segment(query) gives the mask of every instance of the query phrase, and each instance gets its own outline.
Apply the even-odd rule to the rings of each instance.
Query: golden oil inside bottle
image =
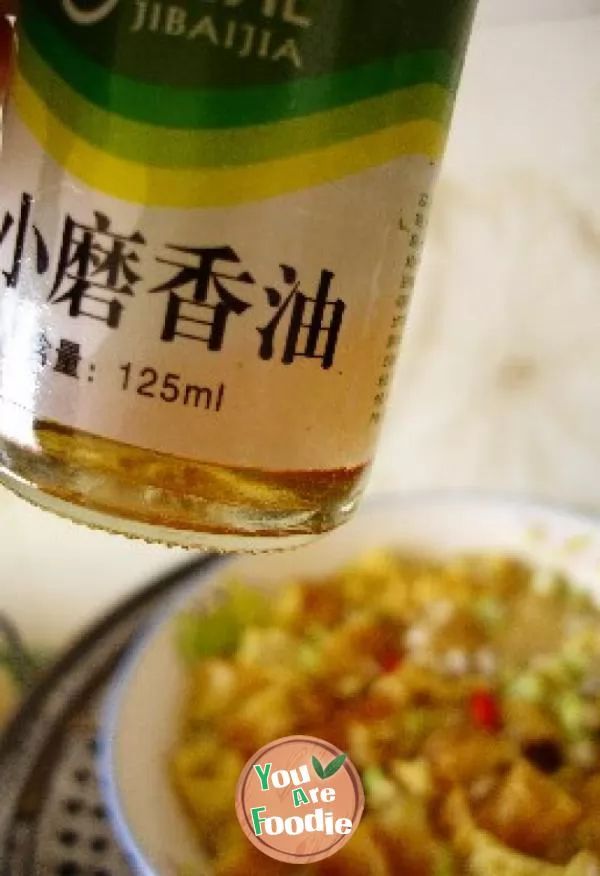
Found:
[[[217,550],[271,550],[299,545],[340,525],[353,513],[361,490],[367,467],[321,471],[278,472],[204,464],[142,449],[45,421],[36,423],[37,452],[7,441],[0,441],[0,479],[10,489],[38,505],[88,525],[121,534],[186,547],[204,547]]]

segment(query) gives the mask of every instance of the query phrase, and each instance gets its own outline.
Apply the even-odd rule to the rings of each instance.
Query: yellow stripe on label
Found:
[[[403,155],[424,155],[435,161],[441,156],[445,140],[445,129],[441,124],[426,120],[391,126],[381,131],[295,157],[255,164],[250,167],[185,169],[152,167],[112,156],[78,137],[55,117],[22,77],[17,75],[13,90],[13,103],[19,115],[43,148],[65,169],[94,189],[117,198],[151,206],[190,208],[197,207],[224,207],[259,201],[324,184],[383,165]]]

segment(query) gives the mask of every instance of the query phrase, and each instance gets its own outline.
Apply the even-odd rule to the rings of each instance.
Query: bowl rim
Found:
[[[116,668],[113,680],[100,707],[98,727],[98,774],[111,825],[123,853],[141,876],[161,876],[149,862],[141,845],[137,841],[127,822],[114,766],[114,744],[119,718],[128,687],[150,642],[159,631],[187,602],[191,593],[199,591],[240,554],[214,556],[214,562],[202,569],[190,579],[178,593],[167,600],[149,619],[136,634]],[[368,496],[361,505],[358,514],[398,507],[408,508],[431,503],[448,505],[457,504],[518,510],[544,514],[591,526],[600,527],[600,513],[586,512],[557,501],[479,490],[443,490],[431,489],[415,491],[392,491]]]
[[[114,766],[114,743],[119,717],[129,684],[145,654],[146,648],[158,632],[187,602],[191,593],[201,589],[216,574],[231,561],[234,555],[216,555],[211,563],[197,571],[174,596],[167,597],[166,601],[141,627],[133,637],[122,658],[118,662],[112,682],[100,705],[98,727],[98,776],[110,823],[125,857],[133,862],[140,876],[159,876],[148,860],[128,825],[119,791],[116,770]]]

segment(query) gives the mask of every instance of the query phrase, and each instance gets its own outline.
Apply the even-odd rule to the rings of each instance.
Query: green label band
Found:
[[[15,101],[19,115],[47,151],[68,170],[106,193],[149,204],[177,206],[209,206],[247,202],[327,182],[415,152],[439,158],[451,109],[473,7],[471,0],[326,0],[197,0],[179,4],[124,0],[25,0]]]

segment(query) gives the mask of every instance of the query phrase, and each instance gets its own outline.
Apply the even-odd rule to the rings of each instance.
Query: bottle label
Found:
[[[327,469],[364,464],[372,454],[420,253],[432,183],[442,151],[474,3],[442,0],[351,0],[200,0],[176,3],[122,0],[24,0],[17,66],[5,126],[0,178],[0,418],[5,437],[32,444],[32,416],[140,447],[201,461],[278,470]]]

